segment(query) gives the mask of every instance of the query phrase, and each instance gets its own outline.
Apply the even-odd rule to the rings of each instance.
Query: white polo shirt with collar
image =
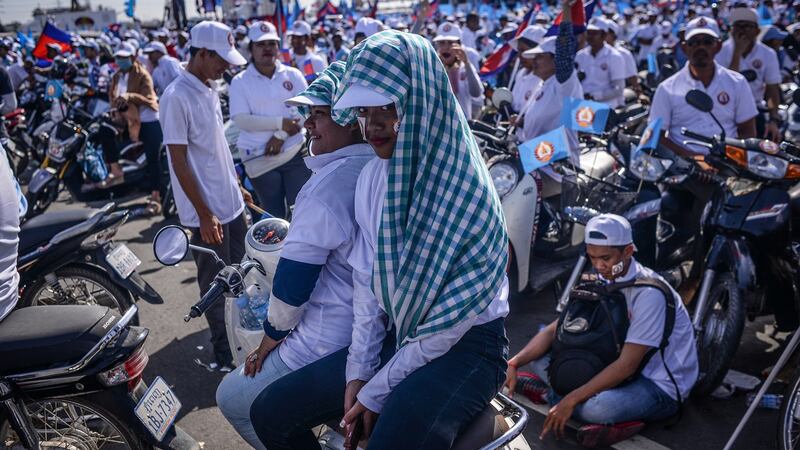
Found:
[[[764,44],[757,41],[749,53],[740,59],[739,68],[740,73],[746,70],[754,70],[757,75],[756,79],[749,83],[756,104],[760,104],[764,103],[764,98],[766,85],[771,84],[780,84],[782,80],[778,58],[776,52]],[[734,45],[730,38],[723,43],[722,48],[715,58],[718,63],[729,69],[733,57]]]
[[[223,120],[218,93],[218,85],[210,80],[208,86],[188,71],[182,71],[179,77],[169,85],[160,100],[159,106],[164,145],[186,145],[188,165],[194,176],[199,190],[207,206],[223,225],[239,217],[245,207],[237,178],[232,157],[223,130]],[[170,155],[169,160],[170,177],[180,222],[184,226],[196,228],[200,226],[199,217],[193,205],[188,198],[175,174]]]
[[[584,73],[585,77],[581,83],[585,94],[595,95],[600,92],[611,89],[613,81],[625,81],[625,61],[623,57],[615,48],[605,42],[604,45],[596,55],[593,55],[589,46],[585,47],[576,54],[575,61],[578,69]],[[613,108],[622,105],[624,101],[623,95],[621,94],[617,97],[604,102]]]
[[[265,158],[265,146],[276,130],[280,129],[283,118],[293,118],[297,116],[296,108],[285,105],[285,101],[297,95],[306,89],[307,83],[300,71],[278,62],[273,76],[270,78],[262,74],[251,64],[243,71],[234,77],[230,84],[229,93],[230,117],[244,114],[275,118],[275,131],[252,131],[240,130],[237,146],[248,173],[252,177],[260,175],[257,165],[260,160]],[[302,145],[305,134],[303,128],[301,132],[287,138],[281,149],[281,153],[293,150]]]
[[[517,112],[522,112],[526,104],[532,97],[534,93],[542,83],[541,79],[531,72],[526,69],[522,68],[517,73],[512,91],[512,109]]]
[[[164,55],[159,59],[158,64],[152,71],[152,77],[155,90],[158,95],[161,95],[166,89],[180,74],[183,68],[177,59],[168,55]]]
[[[658,118],[662,118],[662,129],[668,131],[668,137],[680,145],[688,139],[682,135],[681,128],[685,127],[692,131],[709,136],[719,134],[719,128],[710,115],[699,111],[688,104],[685,100],[686,93],[693,89],[698,89],[709,95],[713,101],[713,113],[723,126],[727,137],[737,137],[738,133],[737,125],[753,118],[758,113],[747,82],[741,74],[730,70],[717,63],[714,77],[708,87],[691,75],[689,64],[659,85],[653,98],[649,119],[649,123]],[[698,153],[707,154],[707,147],[688,145],[689,149]]]

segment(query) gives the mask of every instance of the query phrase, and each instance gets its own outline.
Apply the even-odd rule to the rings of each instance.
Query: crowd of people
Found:
[[[340,417],[347,430],[361,423],[371,448],[447,448],[504,385],[551,406],[541,435],[562,435],[570,417],[583,422],[578,438],[586,446],[610,445],[637,433],[645,422],[676,416],[699,374],[692,324],[677,292],[631,287],[624,290],[630,323],[619,358],[570,392],[551,388],[549,368],[560,322],[547,324],[517,355],[509,355],[503,320],[508,315],[507,238],[501,205],[468,122],[484,114],[487,88],[510,87],[513,97],[511,118],[519,143],[533,139],[561,126],[564,97],[587,99],[616,108],[626,105],[626,91],[650,107],[649,121],[662,120],[662,143],[677,154],[700,158],[708,149],[683,143],[681,128],[714,135],[719,121],[729,137],[781,139],[780,84],[796,75],[800,53],[800,2],[639,5],[605,3],[588,18],[575,18],[576,0],[562,0],[560,4],[514,5],[492,15],[466,10],[447,15],[423,1],[410,20],[331,16],[312,24],[297,19],[282,31],[267,19],[231,24],[204,20],[188,30],[133,29],[73,40],[71,50],[49,43],[47,57],[35,60],[23,41],[0,40],[0,96],[4,114],[17,106],[16,96],[66,65],[77,72],[65,84],[84,76],[91,88],[106,93],[120,135],[143,144],[149,164],[147,183],[151,213],[158,215],[164,188],[160,165],[162,145],[167,149],[170,179],[180,223],[192,231],[192,243],[212,249],[228,265],[243,258],[247,205],[257,204],[273,215],[292,219],[277,269],[261,345],[219,385],[216,396],[220,410],[253,448],[286,449],[319,448],[311,427]],[[635,260],[630,223],[610,213],[593,219],[586,227],[587,254],[601,281],[614,283],[659,276]],[[223,302],[206,312],[218,365],[233,366],[225,326]],[[654,71],[654,56],[667,49],[679,66],[649,96],[639,71]],[[102,188],[124,183],[116,133],[102,140],[109,174]],[[688,183],[678,204],[698,218],[710,193],[708,184]],[[200,290],[206,292],[219,268],[214,257],[194,251]],[[690,89],[700,89],[712,97],[714,117],[699,115],[683,98]],[[0,211],[3,256],[13,251],[13,217]],[[0,270],[0,313],[13,295],[13,271]],[[234,144],[252,189],[243,187],[229,146]],[[235,144],[226,137],[223,110],[239,131]],[[578,163],[578,133],[568,132],[570,159]],[[512,51],[502,66],[490,67],[493,56],[508,46]],[[668,313],[674,325],[666,345],[663,324]],[[536,177],[557,176],[544,168]]]

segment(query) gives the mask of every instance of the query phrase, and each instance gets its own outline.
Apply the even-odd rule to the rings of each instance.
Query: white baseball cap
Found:
[[[115,57],[119,57],[126,58],[131,56],[135,53],[135,49],[130,43],[126,42],[122,42],[117,48],[114,54]]]
[[[621,216],[614,214],[601,214],[590,219],[586,225],[585,230],[585,243],[589,245],[606,246],[625,246],[633,243],[632,232],[631,226],[627,219]]]
[[[142,51],[144,53],[159,52],[165,55],[167,54],[167,50],[164,44],[158,41],[151,41],[146,45]]]
[[[318,97],[310,95],[299,95],[286,100],[285,99],[284,103],[289,106],[331,106],[328,102],[323,100]]]
[[[291,29],[286,32],[287,36],[311,36],[311,26],[307,22],[303,21],[295,21],[292,25]]]
[[[539,44],[544,38],[547,31],[543,27],[536,25],[530,25],[524,29],[520,35],[512,39],[509,44],[514,50],[518,50],[518,43],[520,39],[526,39],[535,43]]]
[[[793,33],[796,31],[800,30],[800,22],[796,22],[796,23],[790,25],[786,28],[789,33]]]
[[[263,21],[257,21],[250,26],[248,33],[248,37],[251,42],[272,41],[280,41],[280,38],[275,27],[272,23]]]
[[[391,99],[381,94],[370,88],[357,84],[351,84],[346,90],[342,96],[333,107],[333,109],[344,109],[358,107],[369,107],[382,106],[395,103]]]
[[[239,34],[246,35],[248,32],[248,28],[243,25],[239,25],[234,29],[234,33]]]
[[[732,25],[740,21],[746,22],[750,22],[758,24],[759,20],[758,18],[758,14],[755,9],[751,8],[743,7],[737,7],[731,9],[729,17],[729,21]]]
[[[719,37],[719,31],[717,26],[713,19],[705,17],[697,17],[689,22],[686,27],[686,31],[684,39],[687,41],[693,37],[702,34],[706,34],[718,39]]]
[[[191,39],[190,37],[191,46],[195,48],[202,48],[214,51],[221,57],[230,64],[235,65],[244,65],[248,62],[234,47],[235,41],[230,28],[222,23],[213,21],[203,21],[194,26],[190,31]]]
[[[550,53],[555,54],[556,48],[556,36],[551,36],[543,39],[538,46],[532,49],[526,51],[522,53],[522,57],[527,59],[531,59],[535,57],[540,54],[546,53]]]
[[[436,37],[433,38],[432,42],[449,41],[460,41],[462,36],[461,35],[461,28],[457,25],[453,23],[447,22],[443,22],[438,28]]]
[[[367,37],[368,37],[381,31],[384,29],[383,23],[379,20],[367,17],[361,17],[356,24],[354,32],[355,34],[362,33]]]

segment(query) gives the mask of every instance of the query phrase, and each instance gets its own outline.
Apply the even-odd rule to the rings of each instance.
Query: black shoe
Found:
[[[234,367],[233,358],[230,352],[215,352],[215,360],[218,366],[218,370],[223,371],[231,371]]]

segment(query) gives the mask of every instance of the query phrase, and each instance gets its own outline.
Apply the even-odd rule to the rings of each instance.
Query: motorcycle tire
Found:
[[[698,356],[700,371],[699,377],[693,389],[692,394],[700,397],[711,394],[723,380],[733,360],[739,346],[745,323],[745,307],[742,295],[732,274],[728,273],[719,273],[713,283],[709,295],[709,302],[703,322],[703,333],[696,336]]]
[[[777,432],[776,438],[777,438],[776,448],[780,450],[791,450],[797,448],[800,441],[800,409],[800,375],[800,367],[795,372],[785,391],[783,401],[780,408]]]
[[[48,402],[70,407],[70,412],[84,411],[88,419],[76,425],[77,429],[70,433],[71,428],[64,428],[66,420],[60,416],[52,418],[44,423],[31,417],[35,429],[39,431],[40,449],[85,448],[80,444],[92,444],[84,441],[99,432],[115,431],[115,437],[111,440],[114,444],[113,448],[121,448],[133,450],[149,450],[154,448],[133,432],[132,427],[121,420],[112,412],[83,396],[78,396],[65,399],[45,399],[24,402],[29,414],[34,415],[41,404]],[[23,448],[18,443],[18,436],[7,418],[0,414],[0,442],[5,444],[12,443],[8,448]],[[60,409],[44,407],[43,414],[54,414]],[[93,433],[87,433],[85,428],[90,426]],[[59,433],[47,432],[52,430],[59,430]]]
[[[90,267],[73,265],[68,265],[57,270],[55,274],[58,279],[74,278],[87,280],[102,287],[112,298],[114,306],[107,304],[101,304],[113,309],[121,316],[129,308],[134,304],[131,297],[106,274],[96,269]],[[38,295],[43,289],[47,287],[45,277],[41,276],[33,283],[29,286],[25,287],[23,295],[20,300],[19,307],[23,307],[36,306],[35,300]],[[131,325],[135,326],[139,324],[138,314],[131,320]]]
[[[58,196],[58,187],[53,187],[53,183],[49,183],[44,187],[45,188],[37,193],[26,192],[25,196],[28,203],[28,211],[26,215],[26,219],[30,219],[43,213],[54,203]]]

